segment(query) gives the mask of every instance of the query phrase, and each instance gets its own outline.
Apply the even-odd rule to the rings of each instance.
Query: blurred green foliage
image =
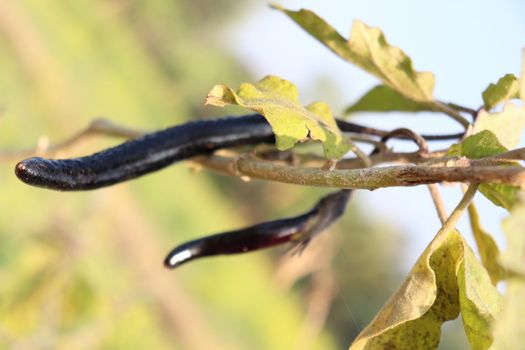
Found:
[[[170,247],[187,239],[270,218],[294,214],[309,207],[322,192],[279,184],[247,183],[190,170],[181,164],[121,186],[85,193],[59,193],[25,186],[13,176],[14,158],[0,163],[0,348],[41,349],[293,349],[301,345],[314,349],[344,348],[373,315],[399,282],[395,261],[402,248],[396,235],[382,223],[370,226],[353,204],[343,224],[332,232],[339,242],[332,252],[321,252],[316,261],[334,261],[317,275],[330,272],[336,277],[331,299],[335,304],[325,326],[321,316],[319,335],[314,321],[305,316],[317,283],[313,272],[281,284],[275,276],[283,267],[277,260],[300,267],[309,256],[293,257],[274,251],[227,258],[210,259],[170,272],[161,267],[163,257]],[[240,64],[221,48],[221,31],[240,11],[240,5],[233,0],[159,1],[114,0],[110,1],[51,1],[24,0],[0,2],[0,119],[0,149],[22,149],[63,139],[87,125],[94,118],[102,115],[119,124],[153,130],[203,116],[217,115],[226,111],[202,108],[202,100],[210,87],[219,82],[237,85],[248,77]],[[119,142],[105,138],[94,138],[67,154],[81,155]],[[312,244],[323,246],[323,238]]]

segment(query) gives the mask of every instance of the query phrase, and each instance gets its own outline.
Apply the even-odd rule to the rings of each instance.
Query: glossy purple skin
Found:
[[[145,135],[136,139],[125,142],[119,145],[85,157],[66,159],[46,159],[38,157],[29,158],[20,162],[16,165],[15,172],[19,179],[26,183],[34,186],[63,191],[91,190],[111,185],[138,177],[159,170],[176,162],[199,155],[209,154],[217,149],[242,145],[265,143],[274,141],[274,136],[271,128],[264,118],[258,115],[251,115],[240,118],[227,118],[212,120],[201,120],[188,123]]]
[[[49,159],[34,157],[21,161],[16,165],[15,172],[20,180],[31,185],[61,191],[69,191],[90,190],[108,186],[135,178],[159,170],[176,162],[196,156],[209,154],[218,149],[237,146],[274,142],[274,136],[270,124],[260,115],[254,114],[237,117],[193,121],[149,134],[88,156],[68,159]],[[384,136],[387,132],[358,125],[337,119],[337,124],[341,131]],[[462,135],[446,135],[450,138],[456,138]],[[430,140],[436,136],[425,136]]]
[[[225,232],[190,241],[176,247],[168,254],[164,261],[164,265],[169,268],[175,268],[194,259],[218,255],[243,253],[266,248],[290,242],[304,246],[316,235],[320,233],[342,216],[351,193],[351,190],[343,190],[324,196],[309,212],[298,216],[266,222],[234,231]]]

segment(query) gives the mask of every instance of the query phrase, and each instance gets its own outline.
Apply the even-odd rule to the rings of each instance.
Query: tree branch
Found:
[[[240,176],[242,175],[235,166],[239,158],[239,154],[232,155],[232,152],[218,151],[214,155],[208,156],[201,156],[192,158],[191,161],[208,169],[221,174],[231,176]],[[266,160],[274,162],[277,161],[281,164],[300,166],[302,170],[305,166],[312,168],[322,168],[326,162],[326,158],[312,154],[299,154],[275,151],[271,153],[266,152],[261,154],[257,154],[258,159]],[[423,155],[418,152],[400,153],[385,151],[385,152],[370,156],[373,165],[388,163],[418,163],[425,162],[429,160],[428,156]],[[336,169],[343,170],[356,169],[360,169],[364,167],[363,161],[359,157],[339,160],[336,165]],[[442,156],[444,152],[439,151],[429,154],[436,157]],[[279,155],[285,153],[283,158]]]
[[[525,169],[513,167],[462,166],[442,167],[437,167],[422,165],[408,165],[346,170],[338,170],[328,171],[317,168],[306,168],[272,163],[258,160],[248,156],[242,156],[235,163],[235,172],[254,178],[287,183],[312,186],[346,188],[351,189],[367,189],[372,190],[385,187],[406,186],[411,186],[443,182],[483,182],[502,183],[512,185],[521,186],[525,185]]]

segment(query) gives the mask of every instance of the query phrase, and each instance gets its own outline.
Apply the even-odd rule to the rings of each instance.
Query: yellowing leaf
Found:
[[[359,335],[351,346],[349,350],[366,349],[431,349],[436,348],[439,342],[442,322],[457,318],[459,311],[459,299],[456,275],[457,267],[463,253],[462,238],[456,230],[448,232],[440,232],[425,250],[412,269],[400,288],[387,302],[372,321]]]
[[[501,298],[491,281],[486,271],[457,231],[453,230],[448,232],[440,231],[425,250],[412,269],[401,287],[387,302],[372,321],[359,335],[349,349],[436,349],[439,343],[442,323],[456,318],[461,311],[466,333],[470,343],[474,349],[487,349],[492,342],[490,328],[494,318],[498,315]]]
[[[490,84],[485,90],[482,94],[485,109],[490,110],[499,104],[508,100],[513,99],[519,98],[519,82],[517,78],[512,74],[506,74],[504,77],[500,78],[496,84]]]
[[[485,231],[481,226],[478,213],[474,204],[470,204],[468,208],[470,224],[480,255],[482,263],[489,275],[493,285],[496,285],[498,281],[504,279],[505,275],[505,271],[499,262],[500,252],[498,247],[492,236]]]
[[[525,323],[522,318],[525,313],[525,206],[523,195],[520,201],[512,209],[511,216],[504,221],[503,227],[507,240],[507,248],[503,255],[501,260],[507,270],[513,272],[508,275],[506,290],[504,297],[501,314],[497,319],[494,328],[494,343],[491,349],[497,350],[516,349],[525,349]]]
[[[502,112],[492,114],[485,112],[481,112],[478,116],[474,124],[473,133],[477,133],[486,130],[492,131],[497,137],[500,143],[508,149],[513,149],[519,144],[525,124],[525,108],[516,106],[512,104],[507,104]]]
[[[430,104],[423,102],[417,102],[409,99],[390,87],[385,85],[378,85],[369,91],[356,102],[345,110],[346,114],[365,111],[368,112],[384,112],[397,111],[408,112],[429,111],[433,111]]]
[[[324,103],[320,102],[313,103],[305,108],[299,102],[297,87],[288,81],[275,76],[268,76],[254,84],[243,83],[237,92],[225,85],[215,85],[206,98],[206,105],[223,106],[230,104],[234,104],[251,109],[263,115],[268,121],[276,136],[276,142],[278,150],[285,150],[293,147],[296,143],[308,139],[317,140],[322,142],[326,158],[340,158],[349,151],[350,147],[349,143],[341,133],[328,106]]]
[[[286,14],[306,31],[339,56],[377,77],[385,84],[411,100],[421,102],[429,102],[433,101],[434,78],[433,74],[428,72],[416,72],[409,57],[401,49],[389,45],[383,33],[377,28],[372,28],[357,20],[352,25],[351,38],[347,40],[321,18],[311,11],[303,9],[296,11],[287,10],[274,4],[274,7]]]
[[[477,259],[469,246],[463,240],[463,258],[459,264],[458,275],[458,283],[461,314],[466,335],[472,348],[476,350],[488,349],[493,341],[491,330],[491,326],[494,320],[499,314],[501,306],[501,297],[493,284],[487,272]]]

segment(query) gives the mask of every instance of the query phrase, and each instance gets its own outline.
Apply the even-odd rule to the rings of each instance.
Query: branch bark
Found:
[[[235,163],[235,168],[238,173],[249,177],[280,182],[310,186],[331,187],[354,189],[367,189],[372,190],[385,187],[406,186],[411,186],[444,182],[462,182],[477,183],[481,182],[498,183],[520,186],[525,185],[525,169],[516,167],[504,167],[474,166],[470,165],[464,166],[440,167],[421,165],[407,165],[345,170],[337,170],[329,171],[317,168],[306,168],[272,163],[257,160],[251,157],[244,156],[239,158]]]

